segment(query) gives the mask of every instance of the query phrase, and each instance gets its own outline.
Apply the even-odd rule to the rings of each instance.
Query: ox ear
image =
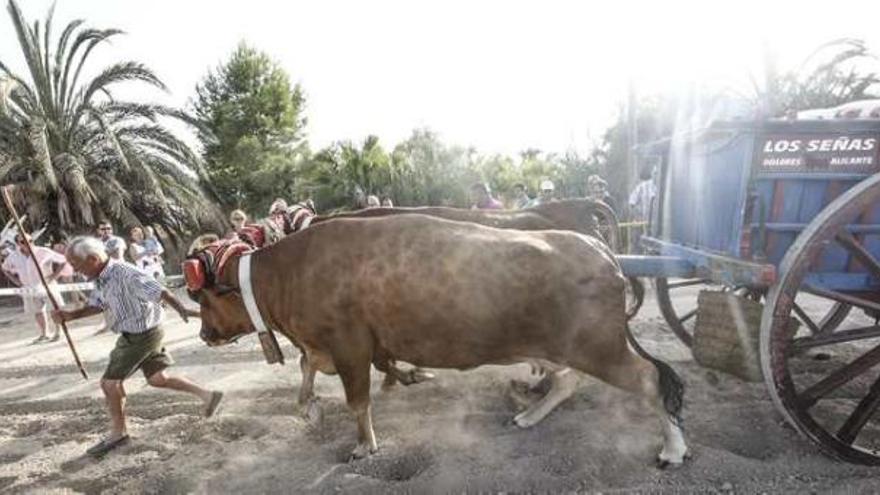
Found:
[[[203,263],[198,259],[189,259],[182,262],[182,267],[184,278],[188,291],[192,292],[196,292],[206,287],[206,276]]]

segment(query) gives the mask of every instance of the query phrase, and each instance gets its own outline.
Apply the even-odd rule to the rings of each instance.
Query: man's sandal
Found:
[[[130,438],[127,434],[115,439],[106,438],[102,440],[97,444],[93,446],[86,451],[87,454],[94,457],[99,457],[104,455],[114,449],[130,442]]]

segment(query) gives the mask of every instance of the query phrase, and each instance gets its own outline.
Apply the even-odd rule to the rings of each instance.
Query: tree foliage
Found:
[[[475,149],[443,143],[436,133],[428,129],[417,129],[404,141],[395,146],[389,155],[374,136],[370,136],[359,146],[347,141],[338,142],[318,152],[299,170],[301,179],[297,189],[299,197],[312,196],[321,210],[351,207],[357,194],[362,194],[389,197],[398,205],[442,205],[469,207],[468,190],[476,182],[486,182],[501,199],[511,192],[514,184],[523,182],[534,192],[542,180],[553,179],[561,196],[572,196],[585,194],[586,176],[598,170],[594,163],[573,153],[561,157],[531,149],[521,153],[518,159],[502,155],[480,155]]]
[[[16,1],[9,0],[8,10],[27,69],[25,74],[17,74],[6,60],[0,60],[0,182],[14,184],[30,218],[39,224],[47,221],[51,232],[80,232],[91,228],[100,216],[123,226],[151,223],[173,237],[215,221],[217,212],[208,200],[199,185],[200,161],[195,153],[162,124],[163,117],[191,123],[191,118],[179,110],[160,105],[125,101],[115,97],[114,92],[121,83],[139,82],[163,91],[166,87],[151,70],[138,62],[123,61],[112,64],[90,78],[85,77],[92,52],[120,34],[121,30],[85,28],[83,20],[75,20],[66,25],[59,36],[53,36],[53,9],[49,10],[44,22],[27,23]]]
[[[274,198],[290,196],[293,192],[296,169],[308,153],[304,137],[305,119],[303,115],[305,100],[299,85],[292,85],[286,72],[266,54],[241,43],[226,62],[208,73],[198,85],[193,103],[194,111],[202,126],[201,138],[208,173],[221,203],[228,208],[246,208],[252,211],[264,211]]]
[[[829,41],[821,45],[810,54],[799,66],[780,73],[776,71],[772,63],[768,67],[766,81],[763,87],[755,83],[756,104],[760,109],[760,115],[779,117],[801,110],[833,107],[844,103],[866,99],[877,98],[880,93],[880,77],[877,72],[876,56],[870,52],[863,40],[846,38]]]

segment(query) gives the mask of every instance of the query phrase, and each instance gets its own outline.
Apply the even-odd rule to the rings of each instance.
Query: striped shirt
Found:
[[[129,333],[134,334],[143,333],[159,325],[163,316],[163,311],[159,303],[164,288],[155,279],[128,263],[110,260],[95,280],[95,288],[89,296],[88,306],[101,308],[104,312],[108,328],[115,333]]]

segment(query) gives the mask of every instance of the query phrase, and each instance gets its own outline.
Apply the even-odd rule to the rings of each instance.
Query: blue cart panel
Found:
[[[677,134],[654,149],[664,149],[666,155],[661,162],[659,194],[646,247],[656,254],[693,258],[701,253],[722,259],[777,266],[799,233],[829,202],[860,181],[880,171],[880,121],[828,120],[824,121],[775,121],[755,123],[738,122],[718,123],[696,132]],[[880,289],[880,281],[873,277],[841,247],[836,246],[824,251],[811,276],[815,284],[829,288],[854,291]],[[848,229],[874,255],[880,257],[880,205],[875,205],[863,213]],[[713,274],[710,278],[727,283],[734,277]],[[747,278],[734,281],[749,283]]]

